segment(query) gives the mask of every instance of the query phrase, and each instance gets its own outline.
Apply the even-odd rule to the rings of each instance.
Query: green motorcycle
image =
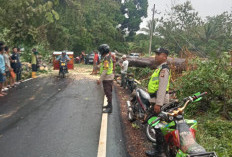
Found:
[[[203,92],[205,93],[197,93],[193,96],[190,96],[184,99],[183,103],[178,103],[180,104],[172,106],[173,104],[172,103],[164,106],[161,108],[161,112],[158,116],[154,116],[148,120],[148,124],[146,128],[146,134],[149,139],[153,142],[155,142],[155,129],[161,129],[162,132],[164,136],[166,144],[166,155],[169,157],[217,157],[216,153],[214,152],[206,152],[206,150],[196,142],[197,121],[195,120],[190,120],[184,119],[184,110],[190,102],[195,102],[201,100],[203,95],[207,94],[207,92]]]

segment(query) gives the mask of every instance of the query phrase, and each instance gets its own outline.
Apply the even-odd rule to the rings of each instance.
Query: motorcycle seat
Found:
[[[138,92],[141,99],[143,103],[146,107],[147,110],[150,106],[150,101],[149,103],[150,95],[148,93],[141,89],[137,89],[137,93]]]
[[[178,129],[179,127],[179,132],[181,147],[181,149],[183,152],[191,155],[192,154],[202,153],[206,153],[206,151],[202,146],[198,144],[192,134],[189,130],[189,127],[186,122],[178,124],[177,125]]]
[[[141,89],[136,90],[138,91],[141,98],[147,100],[151,99],[150,98],[150,95],[148,93]]]
[[[188,149],[189,150],[185,153],[192,155],[191,154],[203,153],[206,153],[206,150],[200,145],[196,142],[192,147]]]

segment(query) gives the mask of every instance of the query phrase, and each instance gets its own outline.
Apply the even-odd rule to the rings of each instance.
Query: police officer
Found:
[[[98,49],[101,55],[102,61],[101,59],[100,70],[100,78],[97,82],[98,85],[100,85],[101,81],[103,84],[104,92],[107,98],[108,103],[107,106],[104,107],[103,113],[112,113],[112,88],[114,76],[113,71],[113,61],[111,55],[109,54],[110,50],[110,49],[109,45],[105,44],[101,44]]]
[[[161,49],[156,50],[155,62],[159,65],[152,75],[149,82],[148,87],[148,92],[151,96],[150,103],[155,106],[154,107],[154,112],[158,115],[160,112],[163,105],[169,102],[169,96],[168,92],[169,90],[170,76],[171,78],[170,70],[167,63],[167,59],[169,52],[169,51],[163,48],[159,48]],[[149,156],[161,157],[165,157],[164,144],[164,138],[160,129],[155,129],[156,133],[156,144],[153,144],[154,148],[153,150],[146,151],[146,155]]]

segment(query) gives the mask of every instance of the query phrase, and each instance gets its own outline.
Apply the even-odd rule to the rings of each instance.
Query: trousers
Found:
[[[112,104],[112,90],[113,80],[103,80],[103,84],[104,92],[107,98],[108,104]]]

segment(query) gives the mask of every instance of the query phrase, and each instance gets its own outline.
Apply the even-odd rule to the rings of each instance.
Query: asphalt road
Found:
[[[89,79],[84,76],[79,75],[78,79],[75,75],[68,78],[62,79],[52,76],[42,77],[20,84],[17,88],[11,89],[6,97],[0,99],[0,157],[96,157],[97,155],[101,122],[102,115],[103,91],[96,83],[95,79]],[[107,157],[126,157],[127,155],[125,148],[120,120],[119,105],[114,91],[113,98],[113,113],[109,115],[107,141]]]

